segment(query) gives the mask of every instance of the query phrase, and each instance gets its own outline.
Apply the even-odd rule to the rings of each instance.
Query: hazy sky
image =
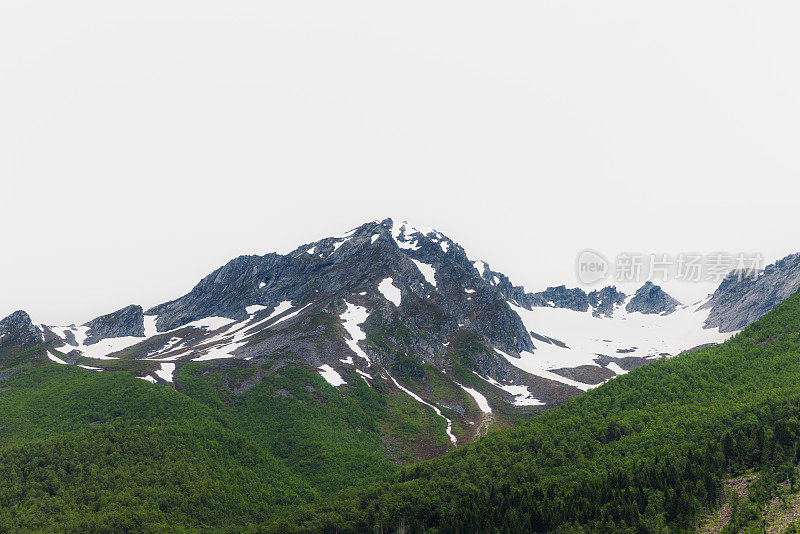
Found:
[[[577,251],[590,246],[612,257],[616,252],[755,251],[772,260],[800,249],[798,201],[800,166],[800,5],[796,2],[465,2],[128,2],[0,2],[0,217],[3,255],[0,264],[0,317],[22,307],[39,323],[79,323],[134,302],[149,306],[182,295],[210,271],[239,254],[285,250],[387,215],[434,227],[461,243],[473,259],[483,259],[533,291],[559,283],[576,285],[573,267]]]

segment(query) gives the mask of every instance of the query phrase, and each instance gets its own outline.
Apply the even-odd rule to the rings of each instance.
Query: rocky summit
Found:
[[[721,283],[709,301],[705,306],[711,310],[705,325],[708,328],[717,328],[722,332],[732,332],[740,330],[767,313],[797,290],[800,285],[800,254],[792,254],[758,272],[750,272],[738,270],[731,272]]]

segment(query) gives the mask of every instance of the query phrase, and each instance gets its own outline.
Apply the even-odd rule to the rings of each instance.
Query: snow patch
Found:
[[[516,406],[538,406],[545,405],[545,403],[534,397],[525,385],[505,385],[498,382],[490,377],[484,377],[473,371],[474,374],[492,385],[509,393],[514,397],[513,404]]]
[[[496,348],[493,349],[500,354],[510,363],[515,366],[532,375],[558,382],[586,391],[596,386],[575,381],[561,376],[544,369],[540,360],[532,353],[523,351],[518,359]]]
[[[610,362],[606,367],[612,371],[617,375],[622,375],[627,373],[628,371],[622,368],[615,362]]]
[[[394,225],[392,229],[392,236],[399,248],[404,249],[417,251],[420,247],[416,243],[417,239],[413,237],[409,237],[410,231],[406,231],[407,224],[404,223],[400,225]],[[403,237],[401,239],[401,233]]]
[[[320,371],[320,375],[329,383],[333,386],[336,387],[346,384],[346,383],[338,373],[328,364],[324,364],[319,367]]]
[[[545,404],[533,396],[528,389],[528,387],[523,385],[505,385],[500,388],[515,396],[513,402],[515,406],[539,406]]]
[[[401,303],[401,290],[393,285],[393,278],[389,277],[385,278],[379,283],[378,288],[383,296],[397,307],[399,307]]]
[[[307,305],[281,318],[271,325],[270,324],[270,328],[271,328],[282,322],[286,321],[296,316],[311,305],[313,303],[308,303]],[[267,318],[261,322],[266,322],[278,313],[274,312]],[[260,324],[260,322],[255,324]]]
[[[221,328],[235,322],[234,320],[229,318],[216,316],[212,316],[204,318],[186,324],[178,328],[184,328],[191,327],[203,329],[211,331]]]
[[[426,280],[430,284],[435,288],[436,286],[435,273],[435,269],[430,264],[424,263],[412,258],[412,260]]]
[[[248,306],[245,308],[247,315],[252,315],[262,310],[267,309],[267,306],[259,305],[250,305],[252,306]]]
[[[247,320],[232,326],[209,339],[202,342],[202,346],[212,345],[208,348],[198,349],[191,352],[206,352],[200,356],[192,361],[204,361],[234,357],[233,352],[247,343],[248,333],[256,327],[266,323],[291,308],[291,301],[281,301],[267,317],[252,323]],[[305,306],[283,317],[268,327],[271,328],[281,322],[297,315],[312,303]],[[169,359],[175,359],[182,355],[177,355]],[[213,346],[216,343],[220,345]]]
[[[83,345],[76,347],[71,347],[69,350],[76,348],[81,351],[83,356],[94,359],[105,360],[118,359],[108,355],[128,348],[143,341],[146,338],[142,337],[125,336],[114,338],[106,338],[94,344],[88,345]]]
[[[155,374],[159,377],[168,382],[173,382],[173,374],[177,365],[173,363],[162,363],[159,370],[155,371]]]
[[[345,341],[349,348],[358,356],[370,363],[370,359],[368,356],[358,344],[358,342],[366,339],[366,334],[360,327],[367,319],[369,315],[365,307],[355,305],[345,301],[347,308],[345,312],[340,316],[343,321],[343,326],[351,339]]]
[[[476,390],[455,382],[458,385],[474,399],[480,410],[484,413],[491,413],[492,411],[485,396]]]
[[[158,316],[154,315],[144,315],[143,318],[144,333],[144,337],[147,338],[154,336],[158,334],[156,323]]]

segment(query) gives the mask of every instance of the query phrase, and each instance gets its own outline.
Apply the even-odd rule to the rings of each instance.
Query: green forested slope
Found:
[[[343,396],[311,370],[296,365],[257,371],[215,367],[200,362],[184,366],[175,380],[179,391],[138,380],[125,371],[94,373],[72,366],[32,365],[0,381],[0,531],[266,531],[357,532],[392,531],[403,524],[408,532],[676,532],[692,530],[697,516],[717,502],[722,490],[721,479],[751,468],[770,473],[770,480],[778,480],[797,460],[800,422],[800,296],[795,295],[726,344],[650,364],[512,429],[495,433],[436,460],[400,467],[384,457],[380,430],[414,423],[421,429],[441,422],[415,403],[392,407],[393,398],[352,379]]]
[[[124,373],[94,373],[70,366],[43,366],[20,372],[2,382],[0,397],[1,438],[6,445],[0,452],[0,530],[46,530],[80,532],[95,531],[117,532],[134,531],[143,528],[169,531],[181,526],[214,525],[220,527],[264,523],[278,508],[310,499],[314,492],[263,445],[239,432],[229,418],[171,389],[145,382]]]
[[[434,461],[404,468],[397,481],[372,486],[311,507],[294,509],[286,519],[298,529],[313,531],[367,531],[377,526],[392,529],[402,524],[410,531],[451,532],[655,532],[692,530],[699,512],[715,504],[721,493],[721,478],[748,468],[774,467],[773,472],[789,472],[786,466],[797,461],[800,420],[800,296],[796,294],[727,343],[648,365],[513,429],[494,434]]]

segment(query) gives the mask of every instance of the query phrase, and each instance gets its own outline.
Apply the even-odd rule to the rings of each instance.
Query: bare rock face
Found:
[[[0,346],[12,346],[26,347],[38,344],[41,340],[41,335],[32,322],[30,316],[24,311],[18,310],[0,321]]]
[[[560,308],[566,308],[571,310],[584,312],[588,310],[589,306],[589,300],[587,294],[582,290],[578,288],[569,289],[563,285],[555,287],[549,287],[545,291],[533,294],[531,296],[532,305],[537,306],[550,306]]]
[[[659,286],[647,281],[641,288],[637,290],[633,297],[626,307],[626,311],[631,312],[639,312],[645,314],[668,314],[673,312],[681,303],[669,295]]]
[[[86,344],[88,345],[96,343],[105,338],[131,336],[144,337],[144,330],[143,311],[141,306],[135,305],[131,305],[124,308],[103,316],[98,317],[88,322],[84,325],[89,327],[87,334]]]
[[[615,286],[608,286],[598,290],[593,291],[588,294],[588,300],[593,309],[593,316],[598,317],[603,315],[607,316],[611,316],[616,308],[624,302],[627,296],[623,293],[617,290]]]
[[[461,246],[435,230],[422,230],[388,219],[364,224],[342,236],[328,238],[301,246],[286,255],[240,256],[201,280],[187,295],[148,310],[147,315],[158,315],[157,330],[163,332],[205,317],[220,316],[238,320],[247,318],[247,306],[258,305],[273,308],[281,302],[290,301],[296,306],[308,304],[340,306],[343,298],[354,304],[360,299],[368,302],[373,311],[365,328],[380,330],[386,344],[401,353],[442,362],[447,356],[446,344],[460,328],[467,328],[492,345],[510,353],[533,349],[533,343],[520,318],[510,307],[491,272],[479,273]],[[378,284],[389,277],[402,296],[400,306],[395,306],[376,291]]]
[[[705,328],[719,328],[721,332],[738,331],[767,313],[800,288],[800,253],[790,255],[769,266],[759,273],[731,272],[722,282],[704,307],[712,309],[705,324]]]
[[[393,386],[388,373],[396,371],[409,376],[429,365],[448,377],[457,369],[474,372],[487,393],[504,396],[505,402],[531,408],[510,391],[524,388],[545,405],[551,406],[580,394],[586,385],[597,384],[652,360],[658,353],[627,354],[637,348],[618,339],[601,339],[606,345],[587,351],[579,345],[584,331],[549,333],[548,320],[568,313],[534,308],[563,308],[586,316],[592,331],[620,318],[613,313],[630,298],[613,286],[589,292],[561,285],[531,294],[482,261],[471,261],[462,247],[438,231],[388,219],[368,222],[342,235],[305,244],[286,254],[249,255],[237,257],[202,279],[188,294],[145,311],[135,304],[87,322],[85,340],[80,328],[38,329],[22,311],[5,320],[6,329],[35,342],[37,333],[45,347],[51,340],[62,354],[96,353],[110,343],[86,347],[106,338],[130,337],[143,339],[124,349],[123,359],[143,359],[166,355],[178,364],[211,354],[223,366],[232,360],[243,366],[288,361],[318,369],[325,365],[345,376],[364,373]],[[800,281],[797,255],[751,280],[726,279],[716,293],[709,324],[735,329],[739,323],[757,319],[797,288]],[[626,311],[664,315],[674,312],[681,304],[649,281],[629,300]],[[549,370],[536,367],[552,356],[570,365],[579,356],[583,364]],[[156,316],[155,332],[145,337],[145,316]],[[239,323],[219,328],[221,317]],[[433,394],[425,388],[418,390],[422,397]]]

